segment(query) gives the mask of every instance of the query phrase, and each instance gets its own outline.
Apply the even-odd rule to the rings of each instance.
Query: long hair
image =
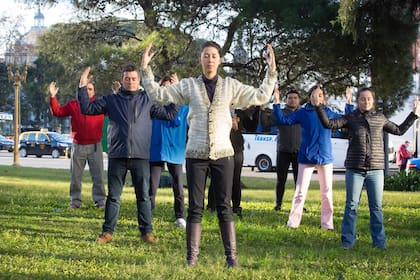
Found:
[[[307,95],[307,102],[310,103],[310,98],[313,91],[318,88],[321,89],[322,93],[324,97],[324,104],[326,101],[326,92],[324,88],[321,84],[317,84],[313,86],[308,90]]]

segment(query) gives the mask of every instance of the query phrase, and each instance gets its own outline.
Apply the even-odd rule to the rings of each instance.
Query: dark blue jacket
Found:
[[[86,86],[78,89],[78,99],[81,112],[88,115],[107,114],[109,119],[107,134],[108,148],[108,156],[111,158],[132,158],[149,159],[149,155],[152,126],[152,118],[158,118],[168,120],[173,120],[177,113],[177,109],[173,104],[166,106],[162,106],[154,104],[150,101],[145,91],[139,91],[131,92],[127,91],[122,88],[118,93],[106,95],[96,99],[90,103]]]
[[[304,164],[310,164],[321,165],[328,164],[333,162],[331,139],[331,130],[323,127],[317,115],[315,108],[308,103],[305,106],[290,114],[284,116],[279,104],[275,104],[273,110],[274,118],[279,124],[290,125],[300,124],[301,128],[301,142],[298,155],[298,162]],[[323,107],[329,119],[341,117],[343,115],[333,112],[329,107]],[[352,111],[354,107],[353,105],[346,104],[346,112]]]

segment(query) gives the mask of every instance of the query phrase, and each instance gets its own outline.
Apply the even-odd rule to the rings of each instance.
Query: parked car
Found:
[[[7,150],[8,152],[12,152],[14,149],[14,141],[5,137],[2,135],[0,135],[0,150]]]
[[[35,131],[23,132],[20,136],[19,156],[23,157],[27,157],[29,155],[36,155],[37,157],[41,157],[44,155],[50,155],[54,158],[58,158],[60,156],[69,156],[72,145],[72,141],[58,133],[54,132],[45,131],[41,130],[42,131]]]
[[[407,160],[406,169],[406,173],[408,173],[412,171],[416,171],[419,172],[420,170],[420,158],[411,158]]]

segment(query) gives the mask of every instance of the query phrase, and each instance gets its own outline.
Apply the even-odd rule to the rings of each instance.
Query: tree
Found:
[[[0,112],[7,112],[11,113],[13,111],[14,103],[13,84],[8,80],[7,67],[4,63],[0,63]]]
[[[99,39],[114,46],[112,53],[118,53],[123,46],[130,46],[140,52],[146,42],[154,39],[161,56],[155,61],[159,75],[171,69],[173,65],[190,65],[183,62],[190,60],[200,38],[212,39],[222,42],[222,47],[226,54],[226,59],[223,64],[225,70],[239,79],[255,85],[259,84],[264,75],[265,66],[262,59],[265,44],[270,42],[274,45],[279,66],[281,84],[283,88],[289,87],[306,88],[311,84],[318,82],[328,86],[329,92],[340,95],[346,85],[359,85],[369,83],[369,76],[386,109],[391,113],[397,108],[408,94],[410,87],[410,71],[402,65],[409,65],[410,53],[407,47],[413,40],[414,33],[413,22],[408,16],[416,7],[414,1],[368,0],[353,1],[309,0],[256,1],[242,0],[231,1],[223,0],[202,1],[190,0],[174,0],[170,1],[156,0],[134,1],[99,0],[95,1],[71,1],[79,9],[81,17],[88,20],[83,22],[83,36],[79,36],[81,44],[89,44],[88,40]],[[121,32],[121,26],[128,21],[112,16],[120,9],[142,11],[143,18],[130,23],[136,32]],[[177,47],[170,46],[164,41],[171,36],[184,38]],[[355,26],[359,38],[354,41],[348,27]],[[137,35],[139,26],[152,33]],[[91,56],[91,62],[99,58],[100,49],[95,49],[97,56]],[[117,34],[119,45],[105,38],[112,38]],[[392,77],[399,77],[398,81],[385,75],[392,72]],[[71,57],[68,62],[79,61]],[[66,44],[63,48],[74,47]],[[343,17],[343,9],[348,13]],[[338,25],[346,21],[348,25]],[[405,38],[398,37],[407,34]],[[44,0],[49,3],[56,2]]]
[[[344,0],[340,2],[340,7],[338,15],[338,21],[341,25],[344,33],[351,34],[354,40],[354,44],[365,48],[371,57],[367,63],[369,70],[367,74],[371,77],[371,83],[376,92],[383,110],[386,115],[390,115],[400,107],[412,91],[412,62],[414,58],[411,51],[413,45],[417,39],[418,21],[420,17],[419,11],[420,7],[419,1],[411,0],[398,1],[386,0],[382,1],[374,0],[363,0],[356,1]]]

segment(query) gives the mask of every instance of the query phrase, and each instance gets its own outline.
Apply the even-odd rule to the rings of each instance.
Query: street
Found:
[[[45,156],[38,158],[35,156],[29,156],[25,158],[19,157],[19,165],[25,167],[47,168],[66,169],[70,169],[70,160],[63,157],[58,158],[54,159],[50,156]],[[243,167],[242,172],[242,176],[249,177],[254,177],[267,178],[276,179],[276,172],[258,172],[256,168],[253,172],[250,167]],[[6,151],[0,151],[0,165],[13,165],[13,154]],[[340,171],[334,173],[334,180],[344,180],[344,172]],[[106,171],[108,163],[106,156],[104,158],[104,167]],[[293,175],[290,171],[288,179],[293,179]],[[317,180],[316,173],[312,177],[313,180]],[[86,166],[86,170],[89,168]]]
[[[63,157],[58,158],[54,159],[50,156],[45,156],[38,158],[35,156],[29,156],[25,158],[20,157],[19,162],[20,166],[26,167],[47,168],[70,169],[70,160]],[[276,172],[259,172],[255,167],[254,171],[249,167],[243,167],[242,172],[242,176],[247,177],[255,177],[275,179],[276,177]],[[0,153],[0,165],[13,165],[13,154],[2,150]],[[335,170],[333,179],[336,181],[340,181],[344,180],[344,170]],[[397,171],[397,166],[394,164],[390,164],[390,173]],[[105,155],[104,157],[104,167],[107,171],[108,161]],[[318,180],[316,172],[313,173],[312,180]],[[291,172],[289,172],[288,179],[292,180],[293,176]],[[88,166],[86,166],[86,170],[88,170]],[[185,173],[185,167],[184,170]]]

